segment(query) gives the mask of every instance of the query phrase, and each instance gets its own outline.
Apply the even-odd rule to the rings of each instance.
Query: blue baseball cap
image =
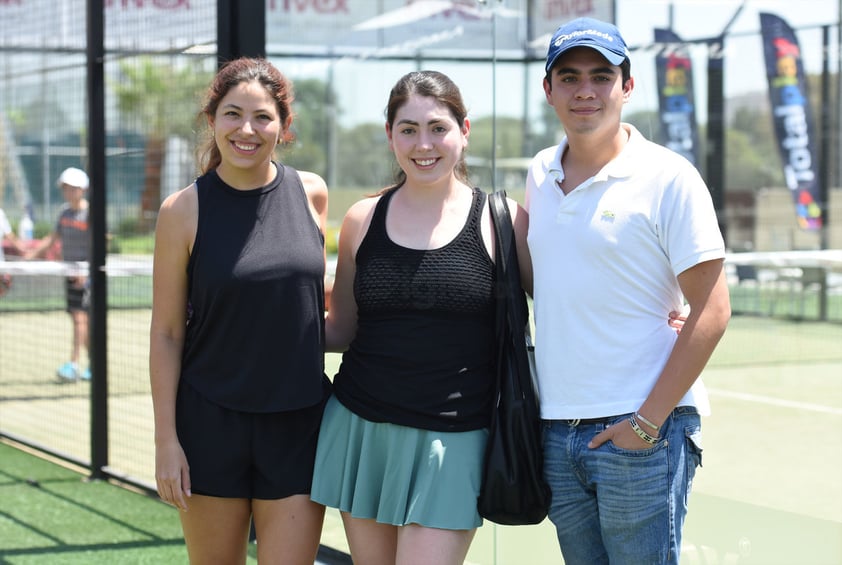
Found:
[[[612,24],[595,19],[583,17],[568,22],[560,26],[555,32],[550,42],[547,55],[545,70],[549,72],[560,55],[570,49],[577,47],[586,47],[596,50],[612,64],[619,66],[625,60],[629,58],[629,52],[627,46],[618,29]]]

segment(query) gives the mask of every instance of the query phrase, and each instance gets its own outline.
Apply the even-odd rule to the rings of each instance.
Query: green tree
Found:
[[[525,168],[519,164],[502,166],[507,162],[524,157],[524,127],[522,119],[500,115],[495,119],[491,116],[484,116],[471,121],[471,128],[467,153],[470,177],[473,182],[489,190],[494,186],[507,186],[516,185],[520,187],[525,179]],[[492,182],[492,156],[497,167],[497,174]],[[492,155],[492,150],[496,145],[496,152]]]
[[[148,56],[120,61],[118,77],[111,85],[117,100],[117,106],[123,117],[131,121],[131,126],[144,135],[146,139],[144,162],[145,166],[144,185],[141,196],[139,226],[141,232],[150,231],[154,225],[161,198],[161,174],[167,137],[175,135],[194,140],[201,94],[206,88],[213,76],[212,71],[204,69],[205,60],[192,59],[162,62]]]
[[[496,143],[496,158],[522,157],[524,130],[522,119],[504,116],[499,116],[495,119],[490,116],[484,116],[471,121],[471,127],[468,150],[468,154],[478,158],[490,160],[492,156],[492,143]]]
[[[732,122],[726,132],[726,178],[728,187],[737,190],[755,190],[766,187],[785,185],[771,116],[768,109],[762,111],[751,107],[736,109]]]
[[[355,126],[349,130],[340,131],[338,135],[337,160],[337,188],[365,188],[375,191],[392,183],[397,165],[388,145],[384,123],[366,123]]]
[[[326,83],[317,79],[302,79],[294,82],[295,99],[293,103],[294,118],[292,128],[296,138],[291,146],[283,148],[281,155],[284,162],[298,169],[314,172],[322,176],[328,176],[328,155],[332,142],[331,135],[335,135],[331,130],[335,121],[331,116],[334,106],[335,95]]]

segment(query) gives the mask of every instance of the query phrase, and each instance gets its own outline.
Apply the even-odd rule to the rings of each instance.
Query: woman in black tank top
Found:
[[[156,231],[150,347],[150,373],[155,422],[156,476],[159,497],[178,508],[191,563],[245,563],[250,524],[255,526],[259,562],[277,561],[279,555],[291,563],[313,563],[318,551],[324,508],[309,499],[318,430],[329,384],[324,376],[324,234],[328,192],[321,177],[272,162],[276,147],[290,139],[292,84],[266,60],[243,58],[228,63],[217,73],[202,111],[211,130],[201,175],[193,184],[167,198],[161,206]]]
[[[313,500],[341,510],[352,556],[355,563],[394,563],[401,554],[411,554],[416,562],[462,564],[480,519],[476,507],[494,378],[494,275],[490,219],[484,192],[469,185],[464,158],[470,126],[459,90],[447,76],[433,71],[407,73],[392,89],[387,108],[386,135],[401,171],[395,185],[375,197],[355,203],[344,218],[333,295],[325,326],[328,348],[344,352],[341,367],[334,380],[334,395],[327,403],[320,434],[312,492]],[[530,282],[525,213],[514,201],[509,201],[525,268],[523,280]]]

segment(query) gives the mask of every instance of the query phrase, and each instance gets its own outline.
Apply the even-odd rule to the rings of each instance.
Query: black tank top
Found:
[[[415,250],[396,245],[387,235],[385,221],[390,200],[398,189],[383,195],[376,206],[370,226],[357,252],[354,290],[358,311],[358,326],[356,336],[345,353],[333,386],[337,397],[348,408],[365,419],[440,431],[464,431],[488,426],[494,371],[494,268],[481,237],[480,220],[486,194],[474,188],[473,204],[463,229],[449,244],[435,250]]]
[[[213,170],[197,179],[198,203],[198,229],[188,267],[188,321],[182,363],[182,378],[210,401],[234,410],[250,412],[274,412],[313,406],[324,397],[324,237],[309,210],[307,197],[297,171],[278,164],[278,175],[268,186],[251,190],[238,190],[226,185]]]

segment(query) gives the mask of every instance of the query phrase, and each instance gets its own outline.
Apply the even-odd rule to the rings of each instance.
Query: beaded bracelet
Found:
[[[637,412],[633,415],[635,415],[636,419],[645,424],[656,431],[660,431],[660,426],[656,425],[642,415],[638,412]]]
[[[657,444],[660,438],[653,436],[649,434],[639,426],[636,420],[634,415],[631,415],[628,420],[632,428],[638,436],[646,442],[652,445]]]

